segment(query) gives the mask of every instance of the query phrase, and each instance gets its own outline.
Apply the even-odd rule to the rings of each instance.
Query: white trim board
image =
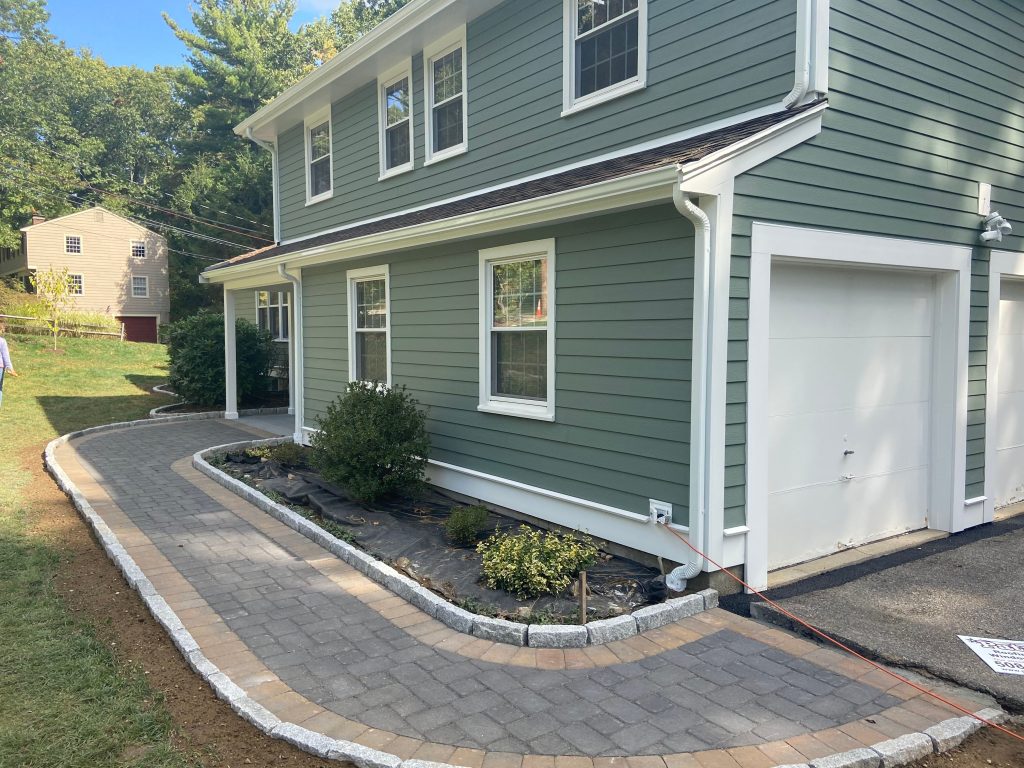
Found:
[[[995,428],[999,417],[999,395],[998,391],[1000,306],[1003,278],[1024,279],[1024,253],[992,250],[990,256],[988,292],[988,325],[986,369],[985,458],[985,501],[983,511],[983,522],[994,521],[996,485],[995,478],[997,459]]]
[[[751,255],[747,424],[747,535],[746,578],[756,589],[767,587],[768,539],[767,486],[769,348],[768,341],[772,262],[776,261],[923,270],[937,276],[935,345],[933,359],[929,523],[930,528],[954,532],[982,522],[965,509],[967,384],[971,267],[972,250],[968,247],[795,227],[755,222],[752,228]]]
[[[356,337],[358,332],[356,326],[356,315],[357,309],[356,292],[358,283],[367,281],[383,279],[384,283],[385,303],[385,325],[386,359],[386,384],[389,388],[392,384],[392,345],[390,283],[390,270],[389,263],[377,266],[346,271],[347,295],[347,305],[348,345],[347,354],[349,364],[348,368],[349,382],[358,381],[357,374],[358,363]]]

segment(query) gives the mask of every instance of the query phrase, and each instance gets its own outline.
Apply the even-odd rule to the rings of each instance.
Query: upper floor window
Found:
[[[390,309],[389,302],[389,269],[387,265],[364,269],[350,270],[347,275],[349,284],[349,358],[350,380],[390,385],[391,377]]]
[[[427,125],[427,164],[464,152],[468,149],[467,81],[465,31],[464,26],[456,33],[424,51]]]
[[[70,235],[65,235],[65,253],[70,254],[82,254],[82,242],[80,236]]]
[[[69,274],[68,278],[69,294],[75,296],[80,296],[84,295],[84,279],[82,274]]]
[[[132,275],[132,298],[149,298],[148,278],[147,276],[136,276]]]
[[[479,410],[551,421],[554,417],[554,313],[553,309],[555,248],[553,240],[541,240],[480,251],[481,320],[480,395]]]
[[[564,111],[570,113],[644,87],[646,78],[647,40],[647,0],[565,0]]]
[[[259,328],[269,332],[275,341],[287,341],[289,337],[289,318],[290,296],[289,292],[271,291],[256,291],[257,313],[257,323]]]
[[[307,205],[331,197],[333,190],[332,132],[329,108],[305,121],[307,203]]]
[[[130,248],[132,258],[146,258],[146,243],[143,241],[131,241]]]
[[[412,78],[411,63],[407,62],[400,70],[394,71],[378,80],[381,168],[381,178],[411,169],[414,163],[412,126],[413,120]]]

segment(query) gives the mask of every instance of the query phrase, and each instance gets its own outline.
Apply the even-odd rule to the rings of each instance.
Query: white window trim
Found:
[[[79,256],[84,254],[84,239],[81,235],[68,233],[64,233],[64,253],[67,255]],[[71,237],[78,238],[79,246],[79,252],[69,251],[68,248],[68,238]]]
[[[555,239],[544,239],[485,249],[479,251],[479,286],[480,304],[479,327],[479,400],[478,411],[553,422],[555,418],[555,310]],[[547,259],[548,314],[547,321],[547,396],[544,402],[497,396],[491,394],[492,356],[491,329],[493,294],[491,289],[492,279],[491,264],[520,261],[543,256]]]
[[[69,295],[75,297],[80,297],[85,295],[85,285],[84,274],[78,273],[69,273],[68,275]],[[71,290],[73,283],[72,278],[79,277],[81,284],[81,293],[73,293]]]
[[[378,105],[378,130],[380,166],[379,181],[413,170],[415,165],[415,100],[414,95],[415,89],[413,77],[412,62],[410,57],[403,64],[385,73],[379,77],[377,83]],[[410,157],[407,163],[387,169],[387,145],[386,141],[387,125],[387,107],[385,95],[385,88],[403,78],[407,78],[409,93],[409,115],[408,122],[410,153]]]
[[[333,197],[334,187],[333,152],[333,129],[331,111],[332,107],[328,106],[305,118],[304,125],[305,166],[306,192],[306,206],[311,205]],[[331,187],[328,191],[315,196],[311,196],[311,176],[312,150],[310,138],[310,130],[324,123],[326,121],[328,128],[328,140],[329,152],[328,157],[330,172]]]
[[[425,166],[468,152],[468,113],[469,109],[468,78],[468,53],[466,45],[466,27],[463,25],[453,32],[423,50],[423,74],[425,125]],[[433,151],[433,104],[432,61],[460,47],[462,48],[462,59],[463,139],[462,143],[438,152]]]
[[[131,298],[142,299],[146,299],[150,298],[149,285],[149,280],[148,276],[142,275],[137,275],[131,274]],[[135,281],[138,279],[145,281],[145,291],[144,295],[137,294],[135,290]]]
[[[387,377],[386,386],[392,387],[392,341],[390,289],[390,272],[388,264],[371,267],[350,270],[346,272],[347,285],[348,309],[348,348],[349,382],[361,381],[357,378],[356,343],[356,283],[378,279],[383,279],[385,283],[385,310],[386,324],[385,328]]]
[[[133,239],[129,241],[129,254],[131,258],[138,259],[143,259],[148,258],[148,253],[149,249],[145,240],[137,240]],[[134,246],[137,244],[141,245],[143,249],[143,254],[137,257],[134,253]]]
[[[620,82],[599,91],[579,98],[575,98],[575,66],[576,60],[577,0],[563,0],[563,110],[560,116],[565,117],[642,89],[646,88],[648,49],[648,0],[639,0],[638,11],[638,58],[636,78]]]
[[[254,293],[254,301],[256,309],[257,327],[268,332],[269,328],[260,328],[260,313],[261,309],[267,309],[268,313],[273,310],[277,310],[279,318],[278,328],[279,332],[278,336],[271,338],[275,342],[289,343],[291,336],[291,291],[284,291],[256,289]],[[280,335],[280,330],[284,325],[283,321],[286,316],[289,320],[288,324],[289,336]],[[268,296],[268,304],[265,308],[260,305],[260,292],[266,292]],[[277,304],[269,298],[279,294],[281,298]]]

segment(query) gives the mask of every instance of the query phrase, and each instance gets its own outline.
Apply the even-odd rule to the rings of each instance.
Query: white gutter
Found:
[[[270,152],[272,159],[272,191],[274,239],[275,243],[281,243],[280,179],[278,150],[276,142],[267,142],[254,137],[253,130],[250,126],[246,131],[246,137],[258,146]]]
[[[797,30],[795,75],[793,89],[783,98],[782,106],[787,109],[802,104],[827,92],[828,68],[828,41],[830,5],[829,0],[797,0]]]
[[[285,264],[278,264],[278,274],[293,285],[292,305],[293,315],[290,332],[290,356],[289,386],[292,396],[294,415],[294,430],[293,439],[297,445],[302,443],[304,419],[304,370],[303,298],[301,270],[298,275],[293,275],[288,272]]]

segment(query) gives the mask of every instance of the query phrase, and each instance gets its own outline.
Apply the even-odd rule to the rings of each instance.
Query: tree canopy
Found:
[[[165,14],[163,18],[186,49],[186,66],[145,69],[110,66],[87,50],[73,50],[49,33],[46,0],[0,0],[0,246],[17,247],[20,230],[36,211],[50,218],[99,202],[167,236],[171,260],[172,318],[179,318],[219,302],[217,293],[198,284],[198,273],[209,264],[273,242],[270,154],[233,134],[233,126],[403,6],[409,0],[342,0],[329,16],[293,29],[296,0],[193,0],[190,26]]]

